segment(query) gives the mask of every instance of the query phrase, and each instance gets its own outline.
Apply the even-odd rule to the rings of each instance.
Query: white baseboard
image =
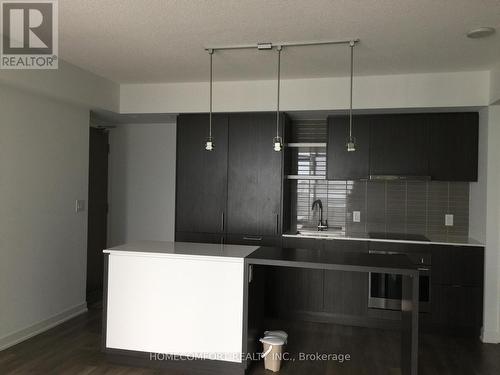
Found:
[[[5,349],[41,333],[83,313],[87,312],[87,304],[86,302],[66,310],[49,318],[28,327],[3,337],[0,337],[0,351]]]
[[[480,338],[483,343],[491,343],[496,344],[500,343],[500,332],[498,331],[486,331],[482,329],[481,332],[481,336]]]

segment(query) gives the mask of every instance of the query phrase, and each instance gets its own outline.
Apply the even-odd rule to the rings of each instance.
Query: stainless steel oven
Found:
[[[402,286],[402,279],[400,275],[377,273],[370,273],[369,278],[369,294],[368,307],[373,308],[389,310],[401,310]],[[408,253],[388,251],[370,250],[370,253],[385,254],[405,254],[417,265],[420,272],[419,277],[420,284],[419,287],[419,311],[426,312],[430,311],[431,293],[431,254],[426,254]]]

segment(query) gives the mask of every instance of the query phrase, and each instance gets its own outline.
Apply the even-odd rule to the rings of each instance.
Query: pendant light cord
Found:
[[[350,98],[349,119],[349,138],[352,139],[352,113],[353,93],[353,53],[355,44],[354,40],[349,43],[350,49]]]
[[[277,108],[276,129],[276,137],[279,138],[279,123],[280,103],[280,79],[281,55],[282,47],[283,46],[279,45],[275,48],[277,48],[278,55],[277,72]]]
[[[212,97],[213,77],[213,56],[214,50],[209,48],[208,52],[210,57],[210,80],[209,99],[210,103],[209,108],[209,138],[212,138]]]

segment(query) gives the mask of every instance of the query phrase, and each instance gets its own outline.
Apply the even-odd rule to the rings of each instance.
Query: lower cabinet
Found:
[[[430,283],[430,310],[420,313],[420,326],[426,332],[452,334],[462,336],[478,336],[482,325],[484,249],[480,247],[382,242],[370,241],[333,240],[284,237],[283,248],[302,248],[321,251],[349,251],[366,252],[370,250],[408,253],[431,254],[432,263]],[[316,321],[342,322],[372,326],[392,326],[392,322],[399,319],[400,315],[397,311],[368,308],[368,273],[306,269],[277,268],[272,271],[272,280],[268,288],[273,299],[267,302],[278,316],[289,316]]]
[[[431,289],[432,297],[430,325],[432,330],[444,333],[449,333],[462,336],[465,335],[472,335],[478,337],[482,323],[483,299],[483,288],[479,287],[474,287],[454,285],[439,285],[433,284]]]
[[[274,298],[271,302],[276,313],[280,315],[297,315],[301,317],[308,317],[326,319],[335,316],[340,317],[349,315],[360,316],[365,316],[367,312],[368,274],[362,273],[310,269],[276,268],[273,273],[272,289]],[[288,237],[283,239],[283,248],[301,248],[324,251],[357,251],[368,252],[367,241],[309,239]]]
[[[453,246],[433,245],[432,250],[432,272],[430,328],[434,331],[463,336],[479,336],[483,321],[483,298],[484,258],[484,248],[467,246]]]
[[[343,315],[366,316],[368,305],[368,274],[364,272],[325,271],[324,276],[323,307],[324,312]],[[341,251],[368,252],[368,241],[338,240],[327,240],[325,243],[325,250],[330,251]]]

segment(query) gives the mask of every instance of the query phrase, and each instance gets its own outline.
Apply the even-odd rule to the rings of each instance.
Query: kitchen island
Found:
[[[406,256],[274,248],[250,246],[171,242],[145,242],[127,244],[105,250],[105,276],[106,284],[104,301],[103,348],[106,352],[129,362],[147,362],[154,367],[187,368],[192,373],[244,374],[257,348],[256,341],[262,332],[256,316],[263,314],[262,296],[266,285],[259,283],[259,272],[254,272],[254,268],[277,267],[293,267],[338,270],[353,272],[386,272],[401,275],[403,279],[402,330],[402,373],[416,375],[418,370],[418,269]]]

